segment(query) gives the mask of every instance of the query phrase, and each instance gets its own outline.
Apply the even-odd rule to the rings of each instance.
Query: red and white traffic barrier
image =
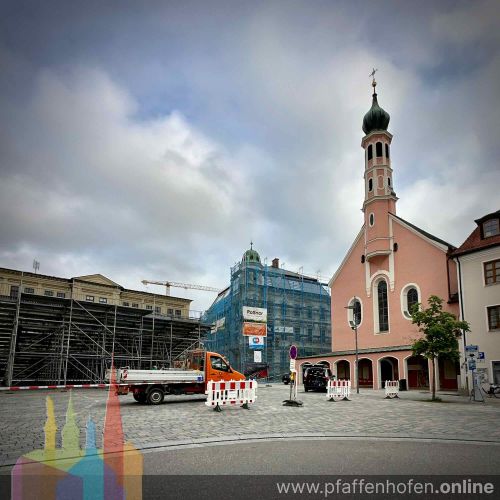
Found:
[[[351,390],[351,380],[329,380],[327,387],[327,400],[332,401],[337,401],[344,400],[349,401],[349,398]]]
[[[248,403],[254,403],[256,399],[257,383],[255,380],[241,380],[239,381],[208,381],[206,390],[207,398],[206,405],[213,407],[215,411],[221,411],[221,406],[231,406],[240,405],[248,410]]]
[[[386,381],[385,384],[385,398],[388,399],[394,398],[398,398],[399,388],[399,380],[395,380],[397,381]]]

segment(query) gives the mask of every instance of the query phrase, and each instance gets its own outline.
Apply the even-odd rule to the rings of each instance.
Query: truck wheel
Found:
[[[162,389],[160,388],[154,388],[149,391],[149,392],[147,396],[147,402],[152,405],[157,405],[162,403],[164,399],[164,393]]]
[[[136,401],[143,404],[146,403],[146,394],[143,392],[139,392],[141,393],[134,393],[133,396]]]

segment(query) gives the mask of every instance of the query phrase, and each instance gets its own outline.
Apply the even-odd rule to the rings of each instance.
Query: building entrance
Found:
[[[429,379],[428,360],[420,356],[412,356],[406,360],[407,365],[408,381],[408,388],[410,389],[429,388]]]
[[[500,361],[494,361],[492,362],[493,378],[493,383],[499,385],[500,385]]]
[[[367,388],[373,388],[373,376],[372,361],[366,358],[359,360],[358,364],[359,382],[359,386]]]
[[[385,388],[385,381],[391,381],[399,379],[398,366],[398,359],[391,357],[387,357],[379,361],[380,365],[380,376],[381,388]]]

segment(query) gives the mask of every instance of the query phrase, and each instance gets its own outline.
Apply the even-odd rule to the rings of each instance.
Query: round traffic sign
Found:
[[[290,348],[289,352],[290,358],[291,359],[295,360],[297,357],[297,347],[295,345],[291,345]]]

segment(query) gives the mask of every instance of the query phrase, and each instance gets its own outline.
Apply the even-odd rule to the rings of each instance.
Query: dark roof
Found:
[[[459,248],[452,254],[454,257],[500,245],[500,234],[482,239],[481,228],[481,224],[487,220],[495,217],[500,218],[500,209],[499,211],[488,214],[475,221],[478,225]]]
[[[406,224],[414,229],[420,233],[424,236],[430,239],[448,247],[450,251],[451,250],[455,250],[456,248],[455,246],[435,236],[407,221],[396,215],[391,213],[392,216]]]
[[[489,219],[494,218],[499,218],[500,216],[500,210],[496,211],[486,215],[474,221],[479,225]]]
[[[372,105],[369,111],[365,115],[363,119],[362,129],[364,133],[368,135],[371,131],[386,131],[388,127],[390,119],[390,115],[383,109],[378,105],[377,95],[374,91],[372,98]]]

